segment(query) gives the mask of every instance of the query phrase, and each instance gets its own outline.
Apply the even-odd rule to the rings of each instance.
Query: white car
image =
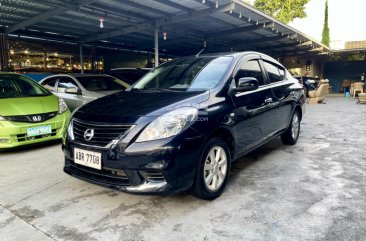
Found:
[[[57,75],[53,75],[45,78],[40,81],[41,85],[65,101],[71,111],[91,101],[104,96],[116,93],[117,92],[122,91],[129,87],[130,85],[123,81],[109,75],[101,74],[59,74]]]

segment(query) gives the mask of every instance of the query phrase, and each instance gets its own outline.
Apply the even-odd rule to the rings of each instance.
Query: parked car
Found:
[[[52,92],[56,95],[64,100],[71,111],[91,101],[104,96],[118,92],[124,90],[130,86],[129,84],[125,82],[114,77],[108,75],[86,74],[60,74],[47,77],[40,81],[40,84]]]
[[[151,70],[151,68],[115,68],[106,72],[106,73],[119,79],[122,80],[130,85],[132,85],[138,80]]]
[[[309,97],[308,93],[310,92],[308,91],[312,91],[317,89],[320,79],[318,78],[306,76],[294,76],[304,87],[304,89],[306,97]]]
[[[305,98],[303,88],[279,62],[264,54],[253,52],[242,53],[220,54],[180,58],[166,63],[151,71],[126,91],[96,100],[82,107],[73,115],[62,147],[65,155],[64,171],[72,176],[117,190],[141,194],[172,193],[190,190],[197,197],[209,200],[216,198],[223,192],[227,182],[232,162],[261,145],[280,135],[283,143],[293,145],[297,142],[300,130],[300,122],[303,115]]]
[[[0,150],[52,140],[61,139],[71,114],[62,98],[60,100],[49,91],[44,88],[31,79],[21,75],[10,73],[0,73]]]

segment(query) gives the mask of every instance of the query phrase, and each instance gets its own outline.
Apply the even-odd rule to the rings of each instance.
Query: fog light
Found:
[[[164,165],[165,165],[165,161],[163,160],[159,161],[158,161],[146,164],[145,167],[149,169],[161,169],[159,170],[163,169]]]
[[[0,144],[3,143],[11,143],[11,139],[9,138],[0,138]]]

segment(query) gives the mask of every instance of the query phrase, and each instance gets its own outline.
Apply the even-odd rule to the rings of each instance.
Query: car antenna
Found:
[[[198,58],[203,51],[206,49],[204,47],[200,52],[196,54],[196,58]]]

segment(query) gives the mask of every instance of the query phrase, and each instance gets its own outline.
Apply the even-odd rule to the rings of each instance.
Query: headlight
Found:
[[[6,117],[0,116],[0,121],[6,121],[7,120]]]
[[[67,130],[68,136],[71,140],[74,140],[73,124],[73,120],[71,119],[68,126]]]
[[[195,108],[187,107],[188,108],[183,108],[169,112],[161,116],[153,121],[145,128],[136,141],[136,142],[140,142],[149,141],[167,138],[175,135],[182,131],[185,128],[189,126],[189,124],[196,120],[199,111]]]
[[[58,114],[61,114],[67,111],[68,109],[68,108],[64,100],[60,98],[59,101],[59,107]]]

